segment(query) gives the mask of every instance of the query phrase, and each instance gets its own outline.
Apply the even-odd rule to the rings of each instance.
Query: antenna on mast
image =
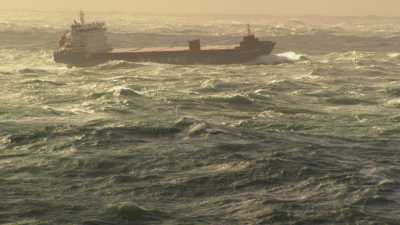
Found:
[[[79,14],[80,22],[82,25],[85,24],[85,15],[83,11],[79,11],[81,12]]]

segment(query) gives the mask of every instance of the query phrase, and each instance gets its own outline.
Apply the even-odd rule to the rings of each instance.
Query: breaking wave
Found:
[[[305,61],[309,60],[305,55],[294,53],[296,52],[284,52],[286,53],[282,53],[274,55],[271,54],[271,55],[262,56],[257,59],[253,62],[251,63],[258,64],[273,65],[289,63],[293,63],[301,61]]]

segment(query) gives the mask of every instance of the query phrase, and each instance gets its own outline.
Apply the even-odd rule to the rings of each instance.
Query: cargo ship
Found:
[[[86,23],[84,13],[80,12],[79,20],[74,20],[70,30],[64,33],[59,41],[59,47],[54,53],[54,58],[55,62],[79,67],[92,66],[115,60],[120,60],[134,62],[150,62],[172,64],[240,64],[250,62],[256,59],[260,56],[270,54],[275,46],[275,42],[271,41],[261,41],[251,32],[250,25],[248,25],[248,32],[238,46],[228,46],[210,47],[202,48],[200,40],[190,40],[187,47],[169,48],[158,49],[154,48],[130,49],[113,49],[108,43],[106,23],[102,22],[96,22]]]

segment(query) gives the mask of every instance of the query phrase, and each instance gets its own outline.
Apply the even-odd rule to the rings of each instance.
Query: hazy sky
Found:
[[[45,10],[76,10],[117,11],[147,12],[154,13],[215,13],[238,14],[238,13],[249,14],[288,15],[352,15],[356,16],[361,15],[377,15],[400,16],[400,0],[0,0],[0,9],[22,9]]]

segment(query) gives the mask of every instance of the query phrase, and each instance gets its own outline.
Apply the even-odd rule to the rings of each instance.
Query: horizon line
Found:
[[[305,14],[299,13],[286,14],[286,13],[277,14],[259,13],[241,13],[235,12],[231,13],[221,12],[210,12],[206,13],[198,12],[151,12],[147,11],[111,10],[102,10],[93,9],[89,10],[81,9],[56,9],[52,10],[46,9],[28,9],[20,8],[4,9],[0,8],[2,12],[6,11],[10,12],[14,11],[37,12],[64,12],[62,13],[71,12],[77,12],[81,11],[97,13],[121,13],[128,14],[134,13],[142,15],[148,15],[171,16],[256,16],[279,17],[331,17],[362,18],[370,17],[381,18],[400,18],[400,16],[392,15],[378,15],[374,14],[360,15],[346,15],[348,14],[340,15],[341,14],[333,15],[315,14],[309,13]]]

